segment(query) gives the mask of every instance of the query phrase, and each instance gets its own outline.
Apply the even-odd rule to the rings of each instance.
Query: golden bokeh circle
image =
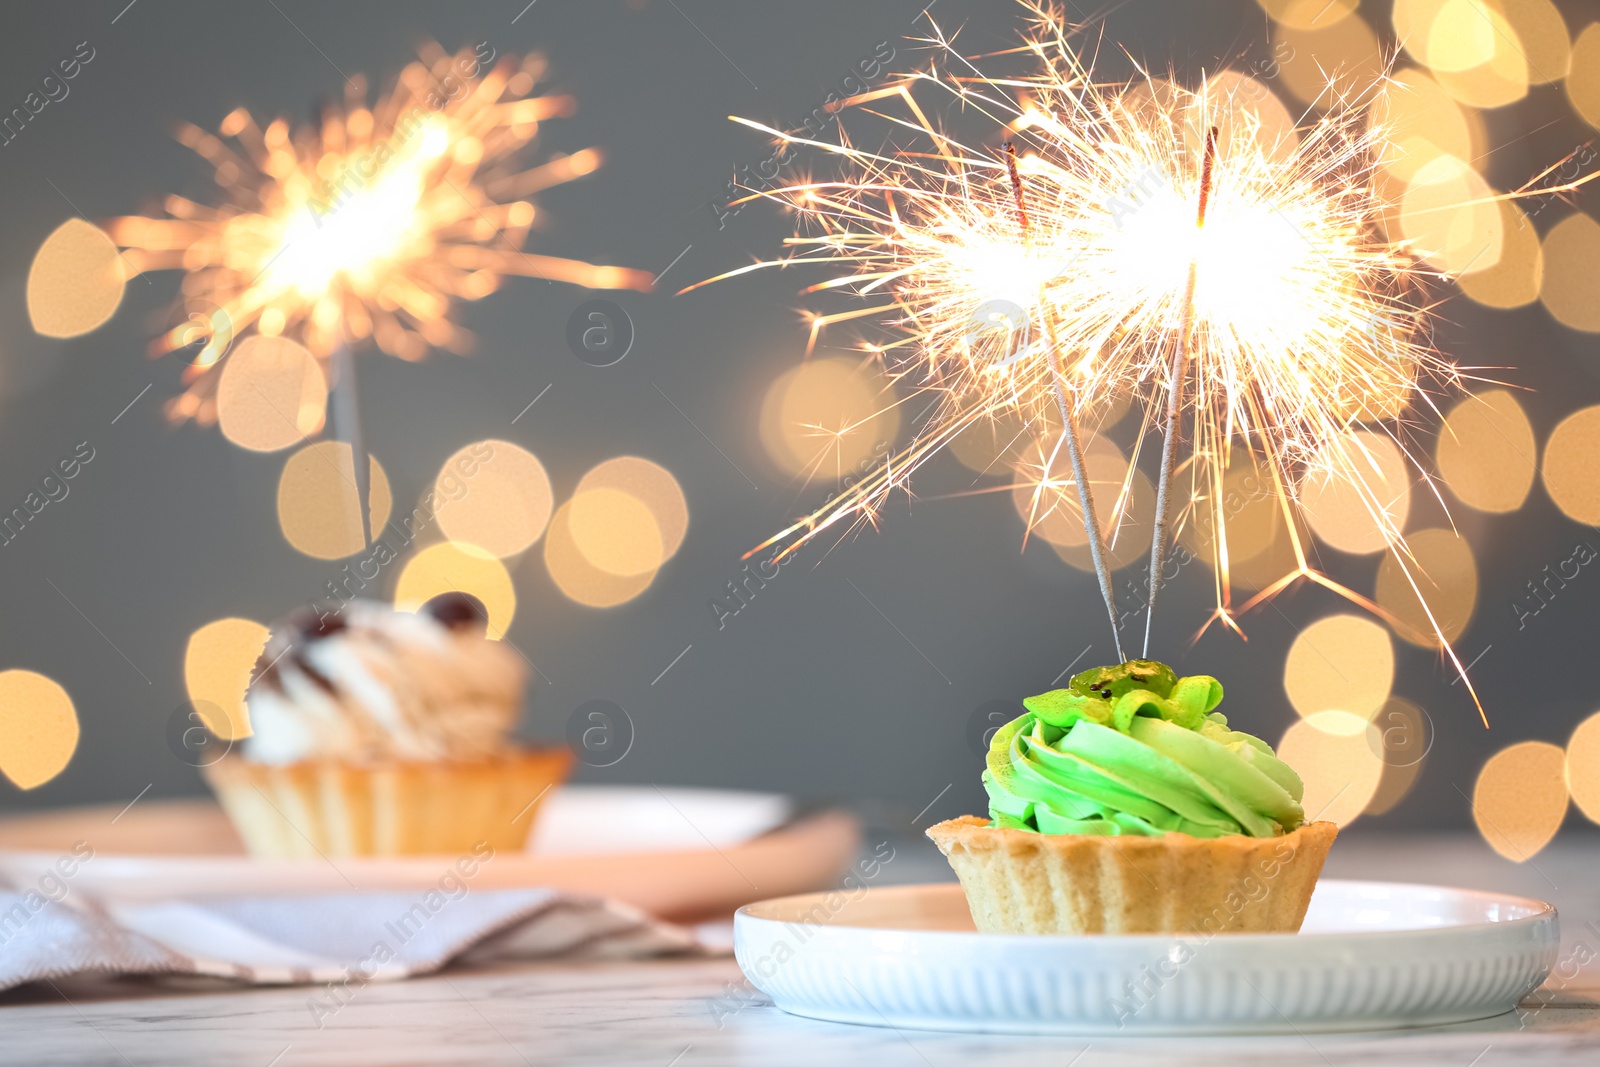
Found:
[[[1303,549],[1310,547],[1311,535],[1297,503],[1289,502],[1295,526],[1291,532],[1275,483],[1266,468],[1243,467],[1226,474],[1222,503],[1224,528],[1228,543],[1227,580],[1232,589],[1261,589],[1295,572],[1298,565],[1295,549],[1296,537]],[[1183,545],[1213,570],[1219,565],[1212,539],[1212,502],[1206,500],[1180,527],[1178,535]]]
[[[1383,766],[1378,787],[1363,813],[1373,815],[1384,814],[1394,809],[1410,791],[1418,778],[1432,740],[1432,727],[1429,719],[1419,706],[1405,698],[1391,697],[1373,720],[1373,725],[1378,735]]]
[[[571,502],[557,508],[552,518],[544,545],[544,557],[548,573],[562,593],[575,602],[590,607],[612,607],[634,599],[649,587],[655,572],[626,576],[609,573],[594,565],[579,548],[570,528]]]
[[[1455,496],[1468,506],[1487,513],[1508,513],[1520,507],[1529,493],[1538,469],[1538,449],[1531,424],[1519,401],[1507,390],[1492,390],[1464,398],[1447,414],[1436,444],[1436,460],[1439,473]]]
[[[325,423],[329,387],[321,365],[311,353],[290,338],[252,335],[240,342],[224,363],[217,383],[216,400],[219,429],[227,440],[250,451],[271,452],[292,446],[319,432]]]
[[[49,782],[68,765],[77,747],[80,730],[72,700],[63,687],[49,678],[31,670],[11,669],[0,672],[0,771],[21,789],[28,790]]]
[[[1259,5],[1273,21],[1299,29],[1319,29],[1333,24],[1356,12],[1359,6],[1359,0],[1256,0]]]
[[[43,242],[32,261],[26,284],[26,304],[34,331],[49,337],[71,337],[90,332],[110,318],[119,306],[125,286],[125,268],[114,242],[102,230],[77,217],[60,224]]]
[[[1498,50],[1495,25],[1489,16],[1487,5],[1480,0],[1447,0],[1437,10],[1428,28],[1424,51],[1428,65],[1437,73],[1463,72],[1492,62]]]
[[[1545,489],[1562,512],[1575,521],[1591,525],[1600,525],[1600,404],[1579,410],[1562,420],[1553,430],[1546,444],[1541,471]]]
[[[1572,800],[1589,821],[1600,823],[1600,712],[1596,712],[1585,719],[1572,733],[1565,750],[1565,771],[1566,783]]]
[[[1542,247],[1544,264],[1540,294],[1540,299],[1551,315],[1564,325],[1582,332],[1600,332],[1600,248],[1600,222],[1586,214],[1576,213],[1556,224],[1545,236]]]
[[[1410,510],[1410,473],[1399,446],[1385,434],[1362,430],[1349,433],[1329,444],[1316,467],[1302,479],[1299,496],[1303,515],[1316,536],[1331,548],[1354,554],[1367,554],[1385,549],[1393,532],[1403,529]]]
[[[1002,475],[1033,451],[1037,441],[1059,437],[1061,430],[1061,421],[1055,405],[1051,402],[1026,413],[1013,406],[1001,408],[988,417],[974,421],[952,439],[947,448],[962,465],[979,474]],[[1094,437],[1114,426],[1125,417],[1132,407],[1132,390],[1119,390],[1115,396],[1092,409],[1079,412],[1080,430],[1088,437]]]
[[[1021,414],[1009,409],[998,413],[992,418],[978,420],[970,424],[951,440],[948,449],[962,465],[979,474],[1005,474],[1012,463],[1018,459],[1033,442],[1035,435]]]
[[[1479,585],[1478,570],[1470,544],[1450,529],[1432,528],[1410,532],[1406,539],[1411,558],[1403,565],[1392,551],[1384,556],[1377,573],[1375,601],[1391,615],[1395,634],[1409,643],[1426,648],[1442,648],[1435,624],[1446,642],[1454,643],[1466,629],[1475,609]]]
[[[1303,29],[1280,23],[1273,30],[1274,55],[1281,54],[1281,78],[1288,91],[1301,101],[1325,107],[1341,98],[1359,98],[1370,90],[1384,75],[1387,65],[1380,43],[1370,27],[1360,15],[1353,14],[1336,22],[1313,29]]]
[[[1394,0],[1392,11],[1392,22],[1397,39],[1404,49],[1423,65],[1431,67],[1433,63],[1429,50],[1433,41],[1432,28],[1446,6],[1455,0]]]
[[[1386,629],[1370,619],[1345,613],[1320,619],[1302,630],[1291,645],[1284,668],[1284,687],[1291,704],[1303,718],[1325,711],[1341,711],[1370,721],[1390,696],[1395,670],[1394,648]]]
[[[1224,70],[1207,77],[1204,96],[1196,98],[1186,110],[1182,131],[1186,145],[1191,151],[1202,152],[1211,128],[1218,132],[1217,150],[1222,157],[1241,150],[1232,148],[1235,140],[1252,142],[1267,158],[1288,161],[1296,154],[1300,141],[1295,118],[1284,103],[1264,82],[1239,71]]]
[[[1125,87],[1118,96],[1119,105],[1135,116],[1153,118],[1171,114],[1188,99],[1182,89],[1171,80],[1157,76],[1147,74]]]
[[[676,554],[686,534],[689,522],[689,510],[682,488],[670,471],[653,461],[635,456],[620,456],[602,462],[589,470],[579,481],[575,495],[596,489],[615,489],[630,495],[648,507],[660,535],[663,559],[668,559]]]
[[[1517,12],[1508,11],[1507,0],[1395,0],[1392,17],[1397,37],[1407,52],[1433,71],[1442,86],[1457,99],[1476,107],[1495,108],[1524,98],[1531,82],[1556,79],[1561,75],[1550,72],[1556,46],[1547,20],[1529,3],[1516,3]],[[1537,56],[1545,61],[1545,70],[1536,74],[1531,68],[1529,47],[1522,39],[1524,30],[1530,35]],[[1559,35],[1566,36],[1563,23]]]
[[[1553,0],[1492,0],[1495,10],[1509,22],[1515,34],[1516,42],[1526,59],[1529,80],[1533,84],[1553,83],[1567,77],[1572,68],[1572,49],[1570,35],[1564,18]]]
[[[578,550],[590,564],[608,574],[628,578],[655,573],[665,558],[663,537],[650,508],[636,497],[619,489],[603,487],[578,492],[568,503],[567,527]]]
[[[298,551],[318,559],[340,559],[362,551],[365,547],[358,509],[358,498],[353,478],[354,467],[350,446],[342,442],[324,441],[310,444],[290,455],[280,476],[277,494],[277,515],[284,538]],[[375,457],[370,456],[369,501],[370,524],[374,537],[388,520],[392,506],[390,487],[384,470]]]
[[[1214,530],[1220,513],[1230,573],[1239,565],[1255,559],[1271,549],[1283,525],[1281,504],[1270,473],[1264,468],[1245,463],[1234,466],[1224,474],[1221,499],[1200,502],[1178,532],[1180,540],[1189,551],[1211,565],[1218,563],[1218,547],[1214,542]]]
[[[1539,300],[1544,274],[1544,255],[1538,232],[1520,207],[1508,200],[1496,204],[1501,217],[1499,227],[1501,238],[1498,259],[1493,264],[1479,265],[1458,277],[1457,282],[1466,297],[1483,306],[1501,309],[1522,307]]]
[[[1433,69],[1442,87],[1458,100],[1475,107],[1489,109],[1505,106],[1526,97],[1532,80],[1527,57],[1514,26],[1486,0],[1451,0],[1435,23],[1431,49],[1440,61]]]
[[[1301,719],[1290,726],[1276,748],[1277,755],[1297,772],[1304,784],[1303,807],[1307,821],[1331,821],[1341,827],[1347,826],[1362,814],[1378,790],[1384,771],[1381,736],[1376,726],[1363,717],[1342,711],[1326,710]]]
[[[184,680],[190,701],[210,732],[223,740],[239,740],[251,735],[245,696],[254,667],[271,635],[267,626],[246,618],[230,617],[209,622],[193,632],[187,641],[184,658]],[[220,710],[227,718],[223,721],[214,721],[213,709]]]
[[[1499,264],[1505,239],[1503,214],[1493,199],[1495,193],[1471,166],[1451,155],[1441,155],[1421,166],[1408,182],[1401,203],[1399,223],[1402,234],[1427,262],[1445,272],[1460,273],[1488,270]]]
[[[1530,741],[1510,745],[1490,758],[1479,773],[1473,792],[1472,805],[1474,819],[1481,836],[1497,853],[1515,862],[1524,862],[1538,853],[1556,834],[1565,816],[1568,800],[1565,751],[1560,747],[1546,742]]]
[[[865,464],[874,465],[891,447],[900,425],[900,415],[882,372],[872,365],[845,358],[811,359],[781,374],[767,390],[760,411],[760,437],[767,454],[784,473],[811,478],[841,479]]]
[[[1572,43],[1570,61],[1570,71],[1565,82],[1565,89],[1569,100],[1575,111],[1592,126],[1600,128],[1600,21],[1586,27]]]
[[[445,461],[435,478],[433,488],[438,522],[447,539],[473,544],[502,559],[524,551],[544,533],[554,503],[548,473],[538,458],[520,446],[505,440],[489,439],[460,448]]]
[[[1016,512],[1029,528],[1029,535],[1045,540],[1067,564],[1083,570],[1093,570],[1077,487],[1066,452],[1038,442],[1028,457],[1016,465],[1011,497]],[[1086,442],[1084,460],[1110,565],[1116,570],[1149,557],[1148,535],[1153,523],[1155,492],[1145,474],[1131,469],[1129,461],[1107,439],[1096,437]]]
[[[1386,131],[1379,158],[1389,172],[1402,181],[1410,181],[1426,165],[1439,157],[1448,155],[1460,160],[1476,159],[1484,139],[1481,123],[1457,102],[1425,71],[1415,68],[1398,70],[1377,92],[1370,109],[1372,120]]]
[[[403,611],[415,611],[433,597],[450,592],[462,592],[476,597],[484,606],[487,617],[486,635],[495,640],[503,638],[515,615],[517,598],[510,574],[500,559],[474,544],[445,541],[427,546],[407,561],[399,576],[394,596],[394,608]]]
[[[1265,550],[1246,559],[1229,561],[1228,580],[1231,588],[1250,590],[1263,589],[1297,572],[1298,562],[1294,549],[1294,539],[1297,535],[1303,550],[1311,545],[1311,534],[1302,521],[1298,521],[1292,533],[1281,512],[1276,512],[1272,520],[1272,539]]]

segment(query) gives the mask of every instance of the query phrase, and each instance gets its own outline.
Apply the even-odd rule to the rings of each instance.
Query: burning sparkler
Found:
[[[364,79],[348,79],[343,104],[327,106],[320,125],[293,130],[282,117],[261,128],[243,107],[224,118],[218,136],[185,124],[178,139],[211,164],[227,198],[217,207],[170,195],[164,205],[168,218],[127,217],[112,220],[107,227],[132,275],[148,270],[183,269],[181,321],[151,341],[151,355],[190,349],[186,392],[167,404],[171,418],[216,421],[216,387],[232,342],[248,330],[293,337],[332,366],[336,431],[351,448],[357,507],[365,540],[370,542],[367,459],[360,426],[351,348],[368,340],[400,359],[419,360],[435,346],[465,352],[472,338],[450,318],[454,301],[478,299],[496,290],[506,275],[523,275],[603,289],[650,289],[651,277],[643,272],[530,253],[521,248],[537,214],[528,196],[595,171],[602,158],[592,147],[522,171],[517,162],[534,144],[543,121],[572,114],[575,102],[565,95],[530,96],[545,70],[541,57],[495,59],[486,45],[452,55],[431,44],[402,72],[394,89],[369,107]]]
[[[925,140],[927,148],[878,151],[817,141],[746,122],[783,141],[808,144],[840,157],[853,173],[837,181],[808,181],[763,194],[794,207],[805,226],[786,257],[730,273],[819,261],[840,272],[807,291],[840,290],[872,299],[869,306],[813,319],[812,334],[841,321],[876,315],[893,329],[894,340],[866,347],[911,392],[935,394],[933,414],[893,462],[768,541],[792,550],[828,528],[874,522],[884,500],[956,435],[991,416],[1018,416],[1035,427],[1058,391],[1066,418],[1061,441],[1073,451],[1075,420],[1092,421],[1112,398],[1129,391],[1145,399],[1145,430],[1165,429],[1149,598],[1159,590],[1171,488],[1184,477],[1175,524],[1208,517],[1217,584],[1217,619],[1237,630],[1236,616],[1299,579],[1313,580],[1381,614],[1375,604],[1312,568],[1295,521],[1300,485],[1309,477],[1348,479],[1419,597],[1415,566],[1353,430],[1430,402],[1432,392],[1461,383],[1464,374],[1427,344],[1429,252],[1387,238],[1380,221],[1389,208],[1374,177],[1390,132],[1370,119],[1371,96],[1330,95],[1322,115],[1286,137],[1271,137],[1250,109],[1210,84],[1190,91],[1150,78],[1120,88],[1094,85],[1059,14],[1034,0],[1023,0],[1033,23],[1024,48],[1034,66],[1024,77],[987,76],[939,33],[932,40],[943,61],[839,105],[863,108]],[[1223,478],[1237,446],[1263,467],[1284,516],[1298,569],[1236,609],[1231,600]],[[961,145],[930,122],[916,98],[925,87],[991,117],[1022,149],[1021,157]],[[1074,468],[1091,547],[1099,538],[1081,466]],[[1191,419],[1192,454],[1178,464],[1175,449],[1185,414]],[[1019,242],[1016,214],[1026,185],[1028,229]],[[908,119],[867,107],[893,97]],[[1111,517],[1120,524],[1133,465]],[[1117,618],[1101,563],[1102,591]],[[1436,623],[1438,643],[1460,668]]]
[[[649,288],[649,274],[530,253],[521,248],[537,214],[528,196],[595,171],[601,154],[590,148],[522,171],[516,163],[535,144],[542,122],[574,112],[570,96],[530,96],[545,69],[537,55],[518,61],[464,49],[453,56],[430,44],[400,75],[394,89],[369,107],[363,78],[349,79],[342,106],[328,105],[318,126],[295,129],[282,117],[261,128],[246,109],[235,109],[221,123],[219,136],[185,124],[177,137],[213,166],[227,197],[217,207],[170,195],[163,204],[169,219],[130,217],[112,220],[107,227],[133,271],[183,269],[182,298],[187,318],[151,341],[152,355],[193,347],[187,392],[169,405],[173,417],[213,420],[215,382],[232,340],[248,330],[293,336],[320,358],[365,340],[402,359],[419,360],[433,347],[464,351],[471,339],[450,317],[454,301],[478,299],[496,290],[506,275],[523,275],[599,288]]]

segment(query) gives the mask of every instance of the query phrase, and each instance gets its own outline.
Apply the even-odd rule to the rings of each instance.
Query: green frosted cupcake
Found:
[[[982,778],[990,800],[990,820],[970,816],[939,824],[928,831],[959,876],[980,931],[1038,933],[1297,931],[1336,830],[1332,823],[1305,824],[1302,781],[1260,738],[1231,729],[1217,708],[1224,694],[1220,682],[1208,676],[1178,677],[1163,663],[1139,660],[1080,673],[1067,687],[1025,699],[1024,713],[995,732]]]

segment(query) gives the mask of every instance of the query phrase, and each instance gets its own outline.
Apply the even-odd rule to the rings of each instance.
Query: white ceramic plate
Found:
[[[1560,934],[1555,908],[1537,900],[1441,887],[1323,879],[1299,935],[1228,934],[1206,938],[1159,935],[1069,937],[977,934],[957,884],[877,888],[769,900],[740,909],[735,918],[735,956],[748,979],[789,1013],[834,1021],[907,1028],[986,1032],[1156,1035],[1385,1029],[1457,1022],[1503,1014],[1543,981],[1556,959]]]

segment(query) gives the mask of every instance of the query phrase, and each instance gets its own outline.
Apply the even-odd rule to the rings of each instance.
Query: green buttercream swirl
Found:
[[[1060,834],[1151,835],[1179,832],[1200,838],[1239,833],[1264,838],[1292,831],[1304,822],[1302,781],[1260,738],[1230,729],[1217,707],[1224,693],[1219,681],[1206,675],[1177,678],[1169,666],[1139,659],[1114,667],[1098,668],[1075,675],[1069,686],[1023,700],[1025,713],[994,733],[983,778],[994,826]]]

